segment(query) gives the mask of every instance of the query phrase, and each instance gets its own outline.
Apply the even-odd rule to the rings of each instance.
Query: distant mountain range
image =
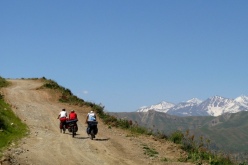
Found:
[[[163,101],[161,103],[149,106],[139,108],[136,112],[147,112],[151,110],[152,110],[165,113],[172,115],[179,116],[219,116],[226,113],[235,113],[243,111],[248,111],[248,96],[243,95],[233,99],[226,98],[219,96],[214,96],[207,99],[203,101],[199,99],[195,98],[188,100],[188,101],[175,104],[169,102]]]

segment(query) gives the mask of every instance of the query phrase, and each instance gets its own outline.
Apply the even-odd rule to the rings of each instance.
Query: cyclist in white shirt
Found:
[[[65,129],[67,116],[67,113],[65,109],[62,109],[62,110],[59,114],[57,118],[58,119],[60,119],[60,131],[61,133],[63,129],[63,133],[65,133]],[[63,128],[64,126],[64,130]]]
[[[59,113],[58,118],[58,119],[61,118],[66,118],[67,117],[67,113],[65,109],[61,109],[63,110]]]

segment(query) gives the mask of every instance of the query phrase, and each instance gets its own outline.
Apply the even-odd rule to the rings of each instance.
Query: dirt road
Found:
[[[84,123],[86,115],[90,109],[59,103],[54,95],[46,90],[37,90],[43,83],[39,80],[21,80],[9,80],[13,85],[3,89],[6,101],[11,105],[14,112],[20,117],[22,121],[26,123],[30,129],[28,136],[20,141],[19,144],[10,149],[5,153],[11,156],[11,162],[2,162],[2,164],[39,165],[120,165],[163,164],[191,164],[176,162],[184,153],[173,144],[169,142],[163,143],[156,141],[151,137],[139,136],[140,137],[126,136],[130,133],[114,128],[110,129],[99,120],[99,131],[95,139],[91,140],[85,132],[86,126]],[[78,123],[79,129],[74,139],[68,131],[64,134],[60,133],[59,126],[58,114],[62,108],[66,108],[67,112],[74,109],[78,115],[79,120]],[[154,149],[159,153],[157,157],[153,158],[145,154],[143,147],[145,145]]]

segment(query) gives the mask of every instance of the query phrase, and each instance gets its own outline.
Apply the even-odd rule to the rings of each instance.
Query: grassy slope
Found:
[[[0,130],[1,128],[0,135],[0,140],[1,138],[0,144],[0,148],[2,148],[9,144],[14,140],[18,139],[24,136],[27,132],[27,128],[25,124],[21,122],[21,121],[13,112],[10,108],[11,107],[2,100],[0,100]]]
[[[13,142],[25,136],[28,130],[27,126],[23,123],[21,121],[13,112],[10,107],[11,106],[4,102],[4,97],[1,93],[0,95],[0,140],[0,157],[3,150],[3,149],[10,145]],[[0,78],[0,88],[8,85],[8,82],[4,79],[1,76]]]
[[[209,117],[205,117],[199,116],[201,117],[180,117],[169,115],[165,113],[152,111],[147,112],[149,113],[139,113],[135,112],[127,113],[110,113],[113,115],[121,118],[125,117],[134,121],[137,121],[138,124],[154,130],[157,130],[166,134],[169,134],[177,130],[185,131],[188,129],[196,129],[211,121],[214,117],[208,116]]]

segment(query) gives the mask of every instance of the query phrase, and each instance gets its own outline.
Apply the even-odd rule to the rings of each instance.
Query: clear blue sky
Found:
[[[76,95],[85,100],[104,105],[106,111],[119,112],[126,112],[135,111],[140,107],[158,103],[164,101],[175,103],[188,100],[194,97],[204,100],[215,95],[231,98],[235,98],[241,95],[248,95],[248,0],[240,0],[207,1],[199,0],[158,0],[154,1],[146,0],[76,0],[72,1],[50,0],[0,1],[0,53],[1,57],[0,76],[7,78],[35,78],[46,77],[69,89]]]

